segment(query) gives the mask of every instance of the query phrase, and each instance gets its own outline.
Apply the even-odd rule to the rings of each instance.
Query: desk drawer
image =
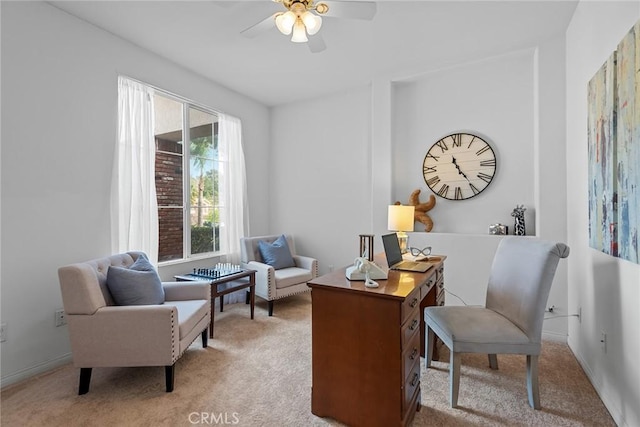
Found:
[[[415,334],[420,331],[420,309],[414,309],[412,314],[402,327],[402,350],[406,349]]]
[[[404,382],[409,378],[409,375],[413,368],[413,364],[418,363],[419,365],[420,355],[420,334],[415,334],[407,346],[403,348],[403,373],[402,377]]]
[[[420,288],[420,299],[423,300],[436,282],[436,275],[434,272]]]
[[[415,288],[406,298],[402,303],[401,312],[401,320],[400,324],[404,324],[408,318],[408,317],[412,315],[414,310],[419,306],[420,302],[420,288]]]
[[[416,392],[420,386],[420,363],[416,362],[406,379],[404,384],[402,412],[406,411],[410,405],[414,402],[414,396]]]
[[[440,281],[443,277],[444,269],[444,265],[440,265],[436,270],[436,280]]]
[[[436,303],[437,306],[441,306],[444,305],[445,298],[444,281],[445,280],[441,280],[437,283],[437,287],[436,292],[437,292]]]

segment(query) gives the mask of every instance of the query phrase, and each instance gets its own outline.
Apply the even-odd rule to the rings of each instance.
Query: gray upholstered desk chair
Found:
[[[540,408],[538,384],[538,357],[541,351],[541,339],[545,308],[559,259],[569,256],[569,247],[562,243],[546,242],[535,238],[507,237],[500,242],[492,264],[488,286],[485,307],[459,306],[428,307],[423,311],[426,327],[426,368],[430,367],[435,333],[450,350],[450,407],[456,407],[459,387],[461,353],[485,353],[489,355],[489,364],[492,369],[498,369],[496,354],[523,354],[527,356],[527,386],[530,405],[536,409]]]

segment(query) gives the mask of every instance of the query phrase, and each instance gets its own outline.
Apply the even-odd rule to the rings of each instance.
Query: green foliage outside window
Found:
[[[214,227],[210,226],[191,226],[191,242],[192,254],[204,253],[217,251],[220,249],[219,234],[219,227]]]
[[[218,172],[214,167],[214,161],[213,157],[217,151],[217,133],[215,137],[209,136],[200,137],[192,139],[190,145],[192,176],[190,180],[190,204],[197,209],[197,218],[194,224],[200,227],[205,225],[205,223],[215,224],[219,224],[218,199]]]

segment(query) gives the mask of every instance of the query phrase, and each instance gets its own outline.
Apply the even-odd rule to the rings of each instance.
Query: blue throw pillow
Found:
[[[110,266],[107,273],[107,286],[113,298],[116,305],[150,305],[163,304],[165,300],[165,296],[161,281],[153,265],[145,257],[141,256],[128,268],[114,266]]]
[[[261,256],[265,264],[272,266],[275,270],[290,267],[295,267],[295,263],[287,243],[285,236],[281,235],[278,239],[271,243],[263,241],[258,241],[258,248]]]

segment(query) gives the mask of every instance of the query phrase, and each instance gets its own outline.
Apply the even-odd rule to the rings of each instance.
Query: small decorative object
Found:
[[[426,257],[430,255],[432,250],[432,246],[428,246],[423,248],[422,249],[414,247],[409,248],[409,252],[410,252],[412,256],[417,257],[422,255],[422,256]]]
[[[427,246],[423,248],[422,249],[414,247],[409,247],[409,252],[412,256],[413,257],[412,261],[428,261],[429,259],[429,255],[431,254],[432,248],[431,246]]]
[[[524,213],[526,209],[523,205],[517,205],[514,209],[511,214],[515,219],[514,228],[514,235],[522,236],[526,235]]]
[[[425,232],[430,232],[433,227],[433,222],[427,213],[429,211],[436,205],[436,198],[432,193],[429,197],[429,201],[425,203],[420,203],[419,197],[421,192],[421,189],[415,189],[411,194],[409,200],[409,205],[414,206],[414,221],[422,222],[425,226]],[[401,205],[400,201],[396,201],[394,205]]]
[[[496,155],[489,143],[477,135],[466,133],[456,133],[444,137],[433,144],[426,154],[423,163],[423,178],[430,189],[440,197],[450,200],[464,200],[474,197],[488,187],[494,177],[496,170]]]
[[[489,234],[492,235],[507,235],[508,233],[508,226],[501,224],[497,223],[499,224],[493,224],[489,226]]]
[[[360,241],[359,256],[367,258],[369,261],[373,261],[374,254],[373,245],[373,241],[374,235],[370,234],[359,234]]]

